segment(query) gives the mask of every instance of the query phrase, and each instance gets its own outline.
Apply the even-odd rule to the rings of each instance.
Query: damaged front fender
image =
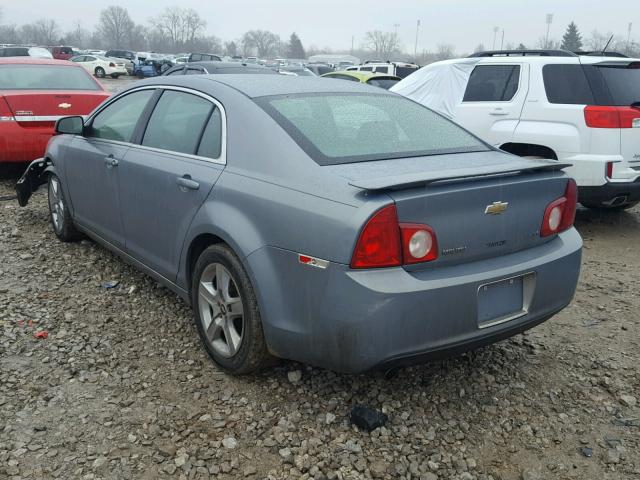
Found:
[[[55,173],[55,167],[50,159],[46,158],[42,158],[32,161],[24,173],[18,181],[15,188],[19,205],[23,207],[27,205],[29,200],[32,195],[39,187],[47,182],[48,176],[51,173]]]

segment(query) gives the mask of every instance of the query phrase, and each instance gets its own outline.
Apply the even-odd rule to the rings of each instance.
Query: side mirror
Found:
[[[82,135],[84,128],[84,121],[83,117],[79,116],[69,116],[61,118],[56,122],[55,127],[55,132],[59,134],[63,134]]]

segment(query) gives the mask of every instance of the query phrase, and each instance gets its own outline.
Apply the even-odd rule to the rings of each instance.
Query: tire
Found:
[[[272,363],[274,358],[269,354],[264,336],[257,299],[249,278],[238,258],[229,247],[223,244],[216,244],[205,249],[196,262],[192,276],[191,297],[196,325],[202,342],[209,355],[217,365],[230,373],[238,375],[256,372]]]
[[[111,78],[116,79],[120,76],[117,74],[111,74],[111,76],[110,74]]]
[[[634,207],[640,203],[640,201],[635,201],[613,206],[604,205],[604,204],[585,202],[579,202],[586,208],[596,210],[606,211],[613,212],[626,210]]]
[[[99,78],[104,78],[105,76],[105,70],[101,67],[96,67],[95,72],[94,72],[96,77]]]
[[[48,180],[48,200],[51,224],[56,235],[62,242],[72,242],[81,239],[82,235],[76,229],[72,220],[63,191],[60,180],[55,174],[50,174]]]
[[[136,75],[138,77],[136,78],[143,79],[144,77],[144,72],[141,70],[139,70]]]

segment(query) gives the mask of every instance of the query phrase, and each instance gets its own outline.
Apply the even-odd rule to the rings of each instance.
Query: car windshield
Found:
[[[100,90],[99,85],[87,74],[85,70],[78,67],[50,65],[0,65],[0,90]]]
[[[371,85],[389,90],[387,89],[389,89],[396,84],[399,80],[391,78],[372,78],[367,81],[367,83]]]
[[[332,93],[328,94],[305,94],[265,97],[254,100],[280,124],[308,155],[321,165],[328,165],[397,158],[477,151],[486,151],[490,148],[468,132],[431,110],[403,97],[387,94]]]
[[[614,105],[619,106],[626,106],[640,101],[640,63],[634,63],[629,66],[597,66],[605,80]]]

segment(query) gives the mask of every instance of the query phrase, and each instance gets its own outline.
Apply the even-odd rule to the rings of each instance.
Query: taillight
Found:
[[[351,264],[351,268],[374,268],[398,266],[402,264],[402,254],[400,242],[400,233],[395,205],[391,205],[381,209],[370,218],[363,229],[358,240],[352,259]]]
[[[354,252],[351,263],[351,268],[372,268],[393,267],[435,260],[437,256],[437,241],[435,233],[430,226],[419,224],[398,223],[396,205],[390,205],[379,210],[368,220],[360,234]]]
[[[9,106],[4,97],[0,97],[0,122],[2,122],[15,121],[15,118]]]
[[[545,237],[563,232],[572,227],[574,223],[577,203],[577,187],[576,182],[572,179],[568,179],[564,196],[555,200],[548,205],[545,211],[540,232],[541,237]]]
[[[601,106],[586,106],[584,110],[585,121],[588,128],[636,128],[640,126],[640,109],[633,107]]]
[[[417,263],[435,260],[438,256],[438,252],[436,236],[432,228],[426,225],[414,224],[400,224],[403,252],[404,263],[407,264]]]
[[[109,65],[109,67],[115,67],[116,65],[112,62],[110,62]]]

